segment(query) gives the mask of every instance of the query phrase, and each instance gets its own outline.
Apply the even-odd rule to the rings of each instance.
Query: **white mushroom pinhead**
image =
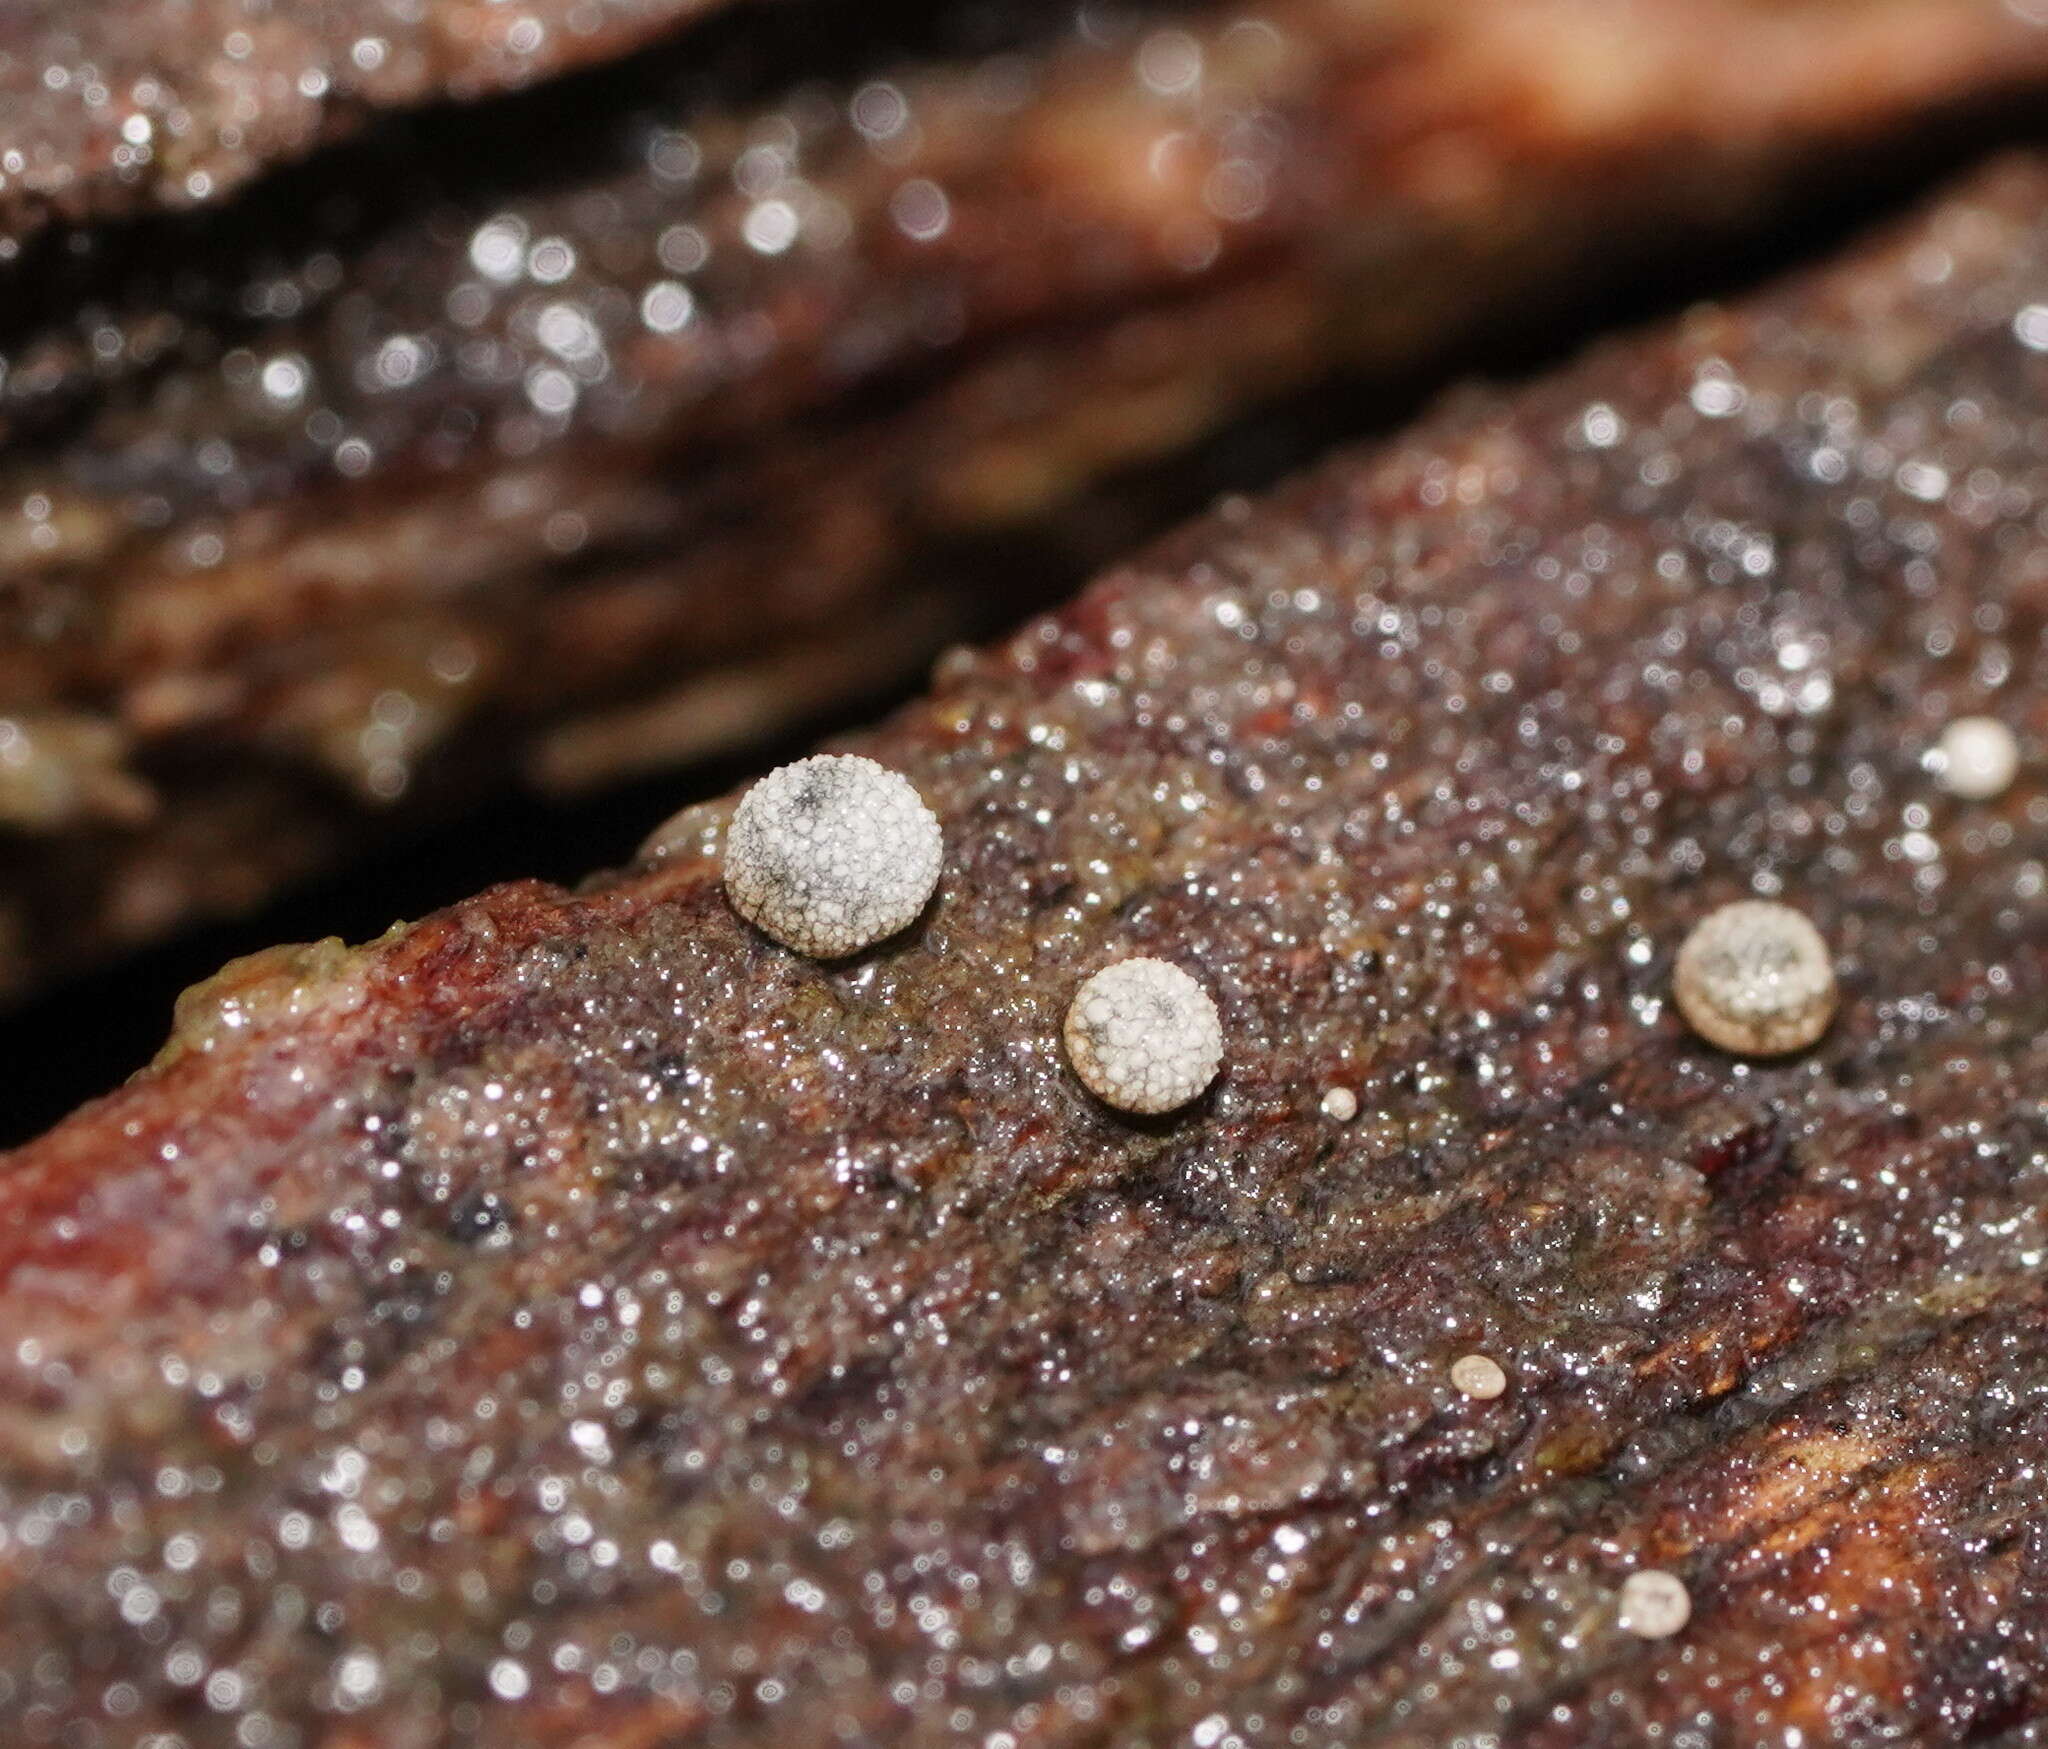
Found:
[[[1217,1075],[1222,1053],[1221,1023],[1213,1000],[1197,980],[1175,965],[1154,958],[1132,958],[1095,972],[1076,992],[1066,1016],[1064,1036],[1070,1063],[1086,1087],[1111,1107],[1153,1116],[1173,1110],[1197,1097]]]
[[[1999,796],[2012,784],[2020,765],[2020,750],[2014,732],[1999,719],[1982,715],[1961,717],[1948,724],[1928,761],[1940,786],[1950,794],[1969,800],[1988,800]]]
[[[1657,1569],[1642,1569],[1630,1574],[1619,1590],[1618,1623],[1624,1631],[1644,1639],[1662,1639],[1677,1634],[1691,1618],[1691,1600],[1686,1586],[1676,1575]]]
[[[810,957],[833,958],[849,955],[906,927],[918,916],[935,888],[941,870],[942,840],[939,823],[907,779],[868,758],[846,755],[819,755],[779,768],[754,784],[741,800],[727,833],[724,858],[726,888],[736,911],[781,943]]]
[[[1477,1400],[1488,1401],[1499,1398],[1507,1391],[1508,1381],[1504,1369],[1492,1357],[1472,1352],[1456,1359],[1449,1370],[1450,1382],[1461,1394]]]
[[[1736,1054],[1767,1056],[1796,1052],[1816,1042],[1826,1030],[1836,1010],[1837,986],[1828,945],[1803,914],[1777,902],[1750,900],[1723,905],[1694,926],[1678,953],[1673,984],[1677,1004],[1688,1024],[1708,1042]]]

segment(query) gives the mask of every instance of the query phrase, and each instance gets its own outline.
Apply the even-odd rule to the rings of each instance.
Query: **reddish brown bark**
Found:
[[[1397,442],[1196,524],[852,744],[910,775],[946,826],[949,867],[934,911],[904,939],[840,967],[796,960],[736,921],[717,886],[718,803],[669,823],[637,867],[584,890],[504,887],[364,948],[281,950],[192,994],[161,1065],[10,1159],[0,1177],[0,1699],[16,1738],[507,1745],[880,1741],[1542,1743],[1983,1741],[2048,1712],[2043,1072],[2048,1072],[2048,577],[2033,526],[2048,495],[2048,165],[1995,172],[1828,272],[1618,347],[1512,397],[1467,396]],[[1798,904],[1836,951],[1843,1009],[1812,1053],[1746,1066],[1691,1040],[1665,1000],[1671,953],[1705,908],[1755,890]],[[1065,1000],[1088,970],[1132,951],[1174,958],[1215,992],[1229,1044],[1218,1087],[1172,1120],[1123,1122],[1077,1089],[1055,1044]],[[2024,772],[1994,803],[1945,797],[1922,759],[1951,716],[1989,710],[2020,735]],[[1645,1564],[1686,1578],[1693,1622],[1655,1645],[1616,1630],[1615,1588]],[[1458,1397],[1446,1368],[1478,1350],[1510,1375],[1499,1401]],[[1356,1090],[1356,1122],[1321,1115],[1331,1085]]]

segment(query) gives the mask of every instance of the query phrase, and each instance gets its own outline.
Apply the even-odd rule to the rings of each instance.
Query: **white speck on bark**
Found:
[[[1966,800],[1990,800],[2002,794],[2014,781],[2020,766],[2020,750],[2014,732],[2003,722],[1989,716],[1967,716],[1951,721],[1943,732],[1929,762],[1941,787],[1951,794]]]
[[[835,958],[852,954],[907,927],[928,902],[940,875],[943,847],[939,823],[907,779],[866,757],[822,754],[779,768],[753,785],[741,800],[727,834],[724,861],[727,892],[736,910],[780,943],[814,958]]]
[[[1690,1026],[1710,1043],[1737,1054],[1769,1056],[1790,1053],[1811,1046],[1826,1030],[1837,1008],[1837,987],[1829,947],[1809,920],[1789,905],[1752,899],[1722,906],[1697,924],[1686,939],[1675,962],[1674,991],[1678,1007]]]
[[[1213,1000],[1197,980],[1177,966],[1152,958],[1131,958],[1098,971],[1082,984],[1069,1007],[1064,1032],[1069,1059],[1078,1077],[1098,1098],[1121,1110],[1150,1116],[1172,1111],[1197,1097],[1217,1075],[1222,1053],[1221,1023]]]
[[[1322,1096],[1321,1109],[1326,1116],[1339,1123],[1348,1123],[1356,1117],[1359,1108],[1357,1097],[1351,1090],[1341,1087],[1332,1087]]]
[[[1691,1616],[1691,1602],[1686,1586],[1677,1576],[1659,1569],[1643,1569],[1630,1574],[1619,1591],[1618,1621],[1623,1630],[1645,1640],[1671,1637],[1685,1627]]]
[[[1449,1374],[1452,1385],[1466,1396],[1480,1400],[1495,1400],[1505,1393],[1508,1383],[1504,1369],[1491,1357],[1477,1353],[1464,1355],[1452,1363]]]

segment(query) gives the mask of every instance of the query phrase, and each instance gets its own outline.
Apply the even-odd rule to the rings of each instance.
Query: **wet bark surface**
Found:
[[[948,868],[931,912],[903,938],[837,967],[792,958],[735,919],[717,882],[723,802],[670,821],[634,866],[584,888],[502,887],[368,946],[280,949],[192,993],[158,1067],[8,1160],[0,1181],[0,1714],[19,1743],[564,1746],[771,1742],[1730,1744],[2021,1741],[2048,1704],[2048,1554],[2038,1508],[2048,1449],[2048,1054],[2048,579],[2038,525],[2048,494],[2048,166],[2003,166],[1827,272],[1620,345],[1512,396],[1464,395],[1401,439],[1195,524],[990,653],[949,663],[930,697],[849,745],[908,774],[944,822]],[[1694,918],[1752,892],[1797,904],[1835,949],[1842,1012],[1810,1053],[1743,1064],[1690,1039],[1667,1002],[1671,956]],[[1081,977],[1133,952],[1181,963],[1216,995],[1227,1043],[1219,1084],[1181,1115],[1132,1123],[1091,1102],[1059,1058],[1060,1015]],[[1952,717],[1987,711],[2019,735],[2022,775],[1990,803],[1946,797],[1924,756]],[[1684,1577],[1692,1623],[1655,1644],[1616,1626],[1616,1588],[1644,1565]],[[1507,1393],[1468,1401],[1445,1376],[1467,1352],[1499,1361]]]
[[[912,662],[981,610],[974,576],[935,575],[948,542],[1059,524],[1105,475],[1184,450],[1241,413],[1340,367],[1372,386],[1668,251],[1709,274],[1720,247],[1784,211],[1788,186],[1841,187],[1868,173],[1856,148],[2048,77],[2048,31],[1987,0],[1632,6],[1625,26],[1592,0],[1513,8],[1288,0],[1259,14],[1161,7],[1076,19],[1006,3],[948,23],[901,5],[859,28],[823,0],[786,18],[745,9],[631,62],[488,105],[381,117],[355,140],[201,213],[48,234],[12,268],[0,369],[0,707],[11,727],[0,771],[0,987],[30,982],[258,898],[404,818],[445,817],[516,780],[575,789],[759,735],[769,695],[824,703],[857,692],[870,668],[840,647],[896,615],[888,645]],[[467,9],[439,6],[419,26],[453,33]],[[677,7],[593,11],[647,24]]]
[[[91,222],[158,208],[190,208],[217,201],[269,165],[289,160],[352,132],[377,111],[434,100],[479,98],[620,53],[690,20],[721,10],[727,0],[526,0],[516,9],[478,0],[195,0],[166,5],[144,0],[14,0],[0,26],[0,259],[12,260],[22,240],[55,222]]]

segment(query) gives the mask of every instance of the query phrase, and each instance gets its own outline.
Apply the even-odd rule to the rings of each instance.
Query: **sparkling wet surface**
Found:
[[[926,654],[982,580],[925,565],[947,541],[1060,514],[1106,473],[1176,449],[1340,359],[1408,371],[1490,319],[1541,329],[1544,288],[1584,290],[1654,233],[1695,290],[1717,254],[1680,241],[1762,223],[1796,170],[1815,177],[1832,150],[2048,77],[2048,28],[1995,0],[1893,0],[1883,7],[1693,0],[1632,8],[1626,32],[1578,4],[1505,9],[1487,0],[1281,0],[1258,11],[1032,4],[717,7],[690,0],[351,0],[318,8],[35,3],[0,56],[1,257],[0,352],[0,703],[31,782],[0,785],[12,877],[0,882],[0,991],[248,903],[388,829],[395,811],[451,817],[522,772],[567,787],[694,756],[798,686],[827,703],[858,693],[890,649]],[[519,85],[718,12],[642,56],[487,104],[412,105]],[[891,610],[907,615],[863,661],[833,655]],[[46,162],[10,171],[10,124],[40,143]]]
[[[930,698],[857,746],[909,774],[944,822],[950,858],[936,909],[904,940],[839,967],[788,956],[736,921],[718,890],[719,804],[668,824],[640,866],[582,893],[507,887],[357,952],[295,949],[194,993],[162,1068],[13,1158],[0,1182],[0,1717],[21,1744],[334,1745],[815,1742],[1636,1743],[1959,1741],[2016,1726],[2048,1704],[2040,1492],[2047,1447],[2048,704],[2044,704],[2048,168],[2019,164],[1841,270],[1604,355],[1508,401],[1467,396],[1399,444],[1197,525],[991,655],[947,664]],[[1745,893],[1796,901],[1837,949],[1843,1010],[1812,1054],[1747,1066],[1698,1045],[1667,1004],[1669,957],[1693,918]],[[1183,1117],[1128,1122],[1088,1100],[1059,1061],[1059,1020],[1079,976],[1109,951],[1170,955],[1215,992],[1231,1048],[1219,1083]],[[1957,713],[1997,714],[2021,739],[2022,774],[1992,803],[1946,797],[1922,756]],[[1667,1642],[1622,1633],[1616,1591],[1641,1566],[1676,1573],[1694,1613]],[[1462,1399],[1447,1372],[1476,1350],[1515,1381],[1497,1402]],[[1353,1124],[1319,1115],[1332,1083],[1358,1091]]]
[[[196,207],[218,199],[266,165],[350,132],[377,109],[439,97],[471,98],[524,85],[539,77],[620,51],[723,4],[723,0],[520,0],[510,7],[481,0],[330,0],[321,6],[269,5],[260,0],[188,0],[183,5],[122,5],[110,0],[13,0],[0,53],[0,262],[13,260],[21,239],[46,225],[156,207]]]

